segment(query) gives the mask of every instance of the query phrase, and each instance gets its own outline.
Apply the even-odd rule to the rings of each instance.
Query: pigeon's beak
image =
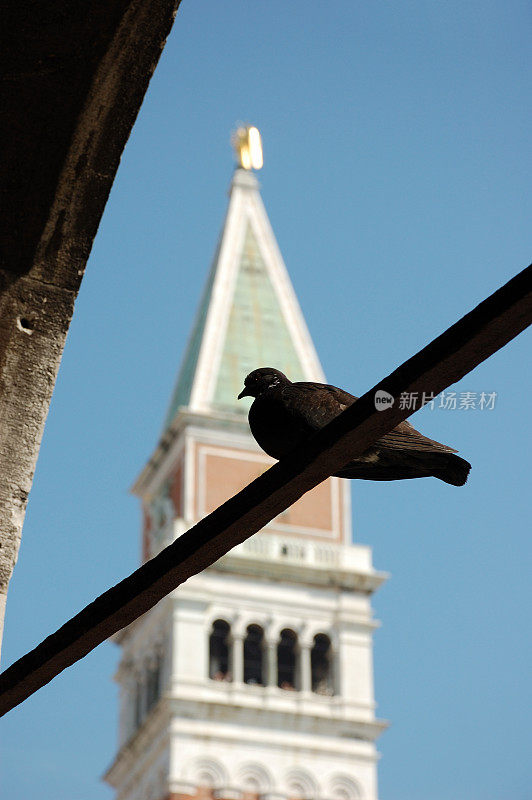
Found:
[[[246,387],[244,387],[244,388],[240,394],[239,394],[237,399],[239,399],[239,400],[247,396],[252,396],[251,392],[248,391]]]

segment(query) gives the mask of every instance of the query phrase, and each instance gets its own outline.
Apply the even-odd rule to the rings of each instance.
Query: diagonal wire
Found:
[[[414,411],[397,403],[383,411],[376,411],[374,397],[378,390],[385,390],[397,400],[402,393],[437,394],[462,377],[524,330],[532,321],[532,265],[520,273],[379,383],[307,442],[235,495],[157,555],[119,583],[105,592],[36,647],[13,664],[0,677],[0,714],[6,713],[113,634],[138,618],[179,585],[208,566],[263,527],[305,493],[357,456]]]

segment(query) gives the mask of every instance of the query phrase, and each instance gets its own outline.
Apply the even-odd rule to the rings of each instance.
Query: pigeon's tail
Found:
[[[442,453],[442,466],[434,469],[433,476],[449,484],[456,486],[463,486],[466,482],[472,465],[464,459],[454,454]]]

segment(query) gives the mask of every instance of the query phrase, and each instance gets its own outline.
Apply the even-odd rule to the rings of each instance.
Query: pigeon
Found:
[[[253,371],[245,378],[244,388],[237,398],[254,397],[248,416],[251,432],[259,445],[268,455],[278,460],[303,443],[314,433],[325,426],[359,398],[335,386],[312,382],[292,382],[280,371],[271,367],[263,367]],[[339,478],[383,481],[409,479],[432,476],[454,486],[463,486],[466,482],[471,466],[468,462],[455,454],[457,450],[423,436],[408,421],[404,421],[379,439],[362,454],[348,463],[334,474]]]

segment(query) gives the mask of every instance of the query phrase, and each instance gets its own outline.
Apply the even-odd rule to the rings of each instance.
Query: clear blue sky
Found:
[[[329,381],[360,394],[529,263],[531,251],[531,6],[526,2],[427,0],[304,1],[185,0],[126,149],[81,288],[47,424],[8,605],[4,665],[22,655],[92,599],[138,566],[140,513],[128,489],[156,443],[185,342],[222,223],[232,168],[229,134],[239,119],[259,125],[264,141],[263,198]],[[524,334],[464,379],[457,391],[497,391],[494,411],[423,410],[411,420],[427,434],[457,447],[474,466],[468,486],[459,490],[434,480],[385,484],[361,482],[353,486],[355,537],[373,548],[376,567],[392,572],[392,579],[375,597],[376,613],[383,623],[374,640],[378,714],[393,723],[381,739],[380,800],[523,800],[530,797],[530,429],[530,335]],[[103,800],[112,794],[98,779],[114,755],[116,735],[115,648],[106,643],[4,718],[4,797],[46,800]]]

